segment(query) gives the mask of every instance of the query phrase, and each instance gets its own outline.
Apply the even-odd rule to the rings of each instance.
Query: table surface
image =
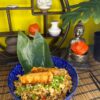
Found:
[[[72,100],[100,100],[100,92],[94,83],[89,74],[89,71],[87,70],[78,70],[77,68],[77,72],[79,76],[79,84],[77,89],[73,97],[72,96]],[[9,92],[9,88],[7,86],[7,77],[9,73],[9,72],[13,67],[15,65],[11,64],[13,65],[6,65],[0,66],[0,100],[14,100],[12,96]],[[95,61],[91,55],[89,58],[90,68],[94,75],[100,80],[100,62]]]

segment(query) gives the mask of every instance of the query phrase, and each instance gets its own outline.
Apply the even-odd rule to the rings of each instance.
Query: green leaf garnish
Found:
[[[34,67],[32,66],[39,67],[52,67],[53,65],[53,61],[52,61],[48,45],[46,42],[46,40],[42,37],[40,33],[36,33],[33,39],[32,37],[31,39],[23,32],[19,32],[18,35],[17,49],[17,53],[19,61],[23,68],[25,73],[27,73]]]

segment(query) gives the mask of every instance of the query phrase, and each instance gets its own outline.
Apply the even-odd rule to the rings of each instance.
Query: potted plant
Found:
[[[72,24],[73,24],[79,21],[80,19],[83,23],[87,22],[90,17],[92,17],[94,20],[96,24],[100,23],[100,0],[87,0],[89,1],[85,1],[81,3],[70,6],[70,11],[68,11],[64,14],[61,16],[61,18],[63,22],[63,23],[62,27],[65,28],[66,28],[70,21]]]

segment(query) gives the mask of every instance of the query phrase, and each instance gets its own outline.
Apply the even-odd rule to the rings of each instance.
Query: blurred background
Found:
[[[11,13],[11,19],[12,23],[13,31],[16,31],[23,30],[27,32],[28,30],[28,26],[33,23],[38,23],[41,28],[41,33],[43,33],[43,16],[36,16],[32,15],[31,11],[29,10],[13,10],[9,12]],[[92,45],[93,45],[94,41],[94,32],[99,31],[100,31],[100,24],[95,24],[92,18],[90,18],[90,20],[86,23],[85,24],[85,32],[83,37],[86,39],[87,44]],[[30,0],[0,0],[0,7],[7,7],[9,5],[16,5],[20,7],[26,7],[30,6]],[[7,18],[5,9],[4,11],[0,10],[0,32],[2,32],[9,31],[8,26]],[[70,30],[68,34],[68,36],[66,40],[63,45],[63,47],[66,47],[69,43],[69,41],[73,36],[74,23],[72,23]],[[61,10],[61,6],[59,0],[53,0],[53,4],[50,10],[52,11],[56,11]],[[55,19],[59,21],[59,25],[61,28],[62,23],[60,17],[60,15],[50,15],[48,19],[48,27],[50,26],[50,22]],[[79,3],[84,1],[86,0],[69,0],[69,4],[71,5]],[[5,46],[6,46],[5,42],[5,38],[1,37],[3,38],[0,38],[0,44],[1,44]],[[51,39],[47,39],[48,43]],[[35,8],[36,6],[36,0],[35,1]]]

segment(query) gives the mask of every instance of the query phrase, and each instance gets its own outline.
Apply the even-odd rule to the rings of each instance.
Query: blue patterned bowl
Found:
[[[73,86],[72,91],[70,93],[66,95],[66,99],[64,100],[70,100],[70,99],[73,95],[78,85],[78,78],[77,74],[75,70],[72,66],[72,65],[69,64],[69,63],[62,59],[58,57],[52,57],[55,67],[56,66],[59,68],[65,68],[69,73],[72,78]],[[24,74],[24,70],[23,72],[22,68],[20,64],[17,64],[11,71],[9,74],[8,79],[8,86],[10,90],[10,93],[14,96],[15,100],[21,100],[19,96],[18,98],[14,93],[15,88],[14,85],[14,81],[19,79],[15,76],[17,76],[19,74],[23,75]]]

